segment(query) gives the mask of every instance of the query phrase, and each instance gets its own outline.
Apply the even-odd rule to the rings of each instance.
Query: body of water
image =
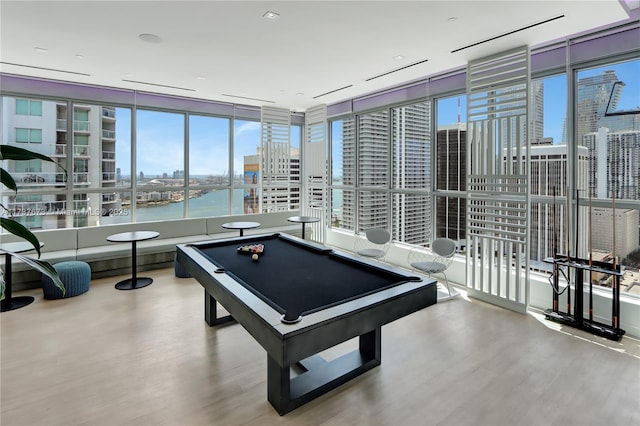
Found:
[[[218,190],[209,192],[199,197],[189,199],[189,210],[188,217],[206,217],[225,216],[231,214],[242,214],[244,210],[243,189],[234,189],[233,200],[233,207],[231,213],[229,211],[229,190]],[[179,219],[183,218],[184,212],[184,201],[150,207],[136,207],[136,222],[156,221],[160,220]],[[131,222],[131,216],[113,216],[100,218],[101,224],[107,224],[126,223]]]

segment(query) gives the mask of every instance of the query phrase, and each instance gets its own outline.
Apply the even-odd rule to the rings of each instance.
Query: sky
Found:
[[[160,175],[183,169],[184,115],[175,113],[139,110],[137,118],[137,174],[141,171],[148,176]],[[218,175],[227,172],[229,168],[228,153],[229,119],[199,116],[190,116],[190,151],[189,166],[191,175]],[[567,104],[566,76],[561,75],[544,78],[544,136],[553,138],[555,144],[563,143],[562,133],[565,120]],[[619,79],[625,83],[618,110],[640,109],[640,60],[628,62],[583,70],[578,73],[578,79],[600,74],[606,70],[615,70]],[[260,143],[260,122],[236,120],[234,128],[234,166],[236,173],[243,171],[243,160],[245,155],[254,155]],[[117,165],[123,175],[130,175],[130,150],[131,114],[129,109],[117,108]],[[438,100],[438,125],[453,124],[459,120],[466,123],[466,101],[464,95]],[[299,140],[300,130],[296,128],[292,135],[292,139]]]

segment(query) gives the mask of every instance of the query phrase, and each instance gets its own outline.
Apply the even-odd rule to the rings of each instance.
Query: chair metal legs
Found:
[[[445,272],[441,272],[445,279],[445,284],[448,292],[448,296],[442,297],[440,297],[436,300],[440,301],[444,301],[452,299],[460,295],[455,289],[452,291],[450,286],[448,282],[448,279]]]

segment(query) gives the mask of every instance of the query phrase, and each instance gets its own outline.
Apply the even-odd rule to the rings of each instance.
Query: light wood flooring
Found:
[[[174,278],[172,268],[140,273],[155,278],[152,286],[132,291],[117,291],[113,286],[121,277],[93,280],[89,293],[64,300],[44,301],[40,289],[20,293],[38,297],[29,307],[1,314],[0,425],[442,425],[640,425],[640,342],[625,336],[621,342],[612,342],[544,321],[539,314],[522,315],[462,297],[435,305],[382,327],[382,365],[281,418],[266,400],[266,351],[238,324],[209,328],[203,320],[203,288],[193,279]],[[332,356],[355,343],[347,342],[326,355]]]

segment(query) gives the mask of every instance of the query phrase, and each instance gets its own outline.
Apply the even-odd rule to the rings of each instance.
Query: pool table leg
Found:
[[[231,315],[227,315],[219,318],[217,316],[217,302],[215,298],[205,289],[204,292],[205,316],[205,320],[209,326],[213,326],[232,321],[235,321]]]
[[[280,415],[283,415],[361,374],[381,364],[381,326],[373,330],[364,334],[359,337],[359,348],[336,359],[328,362],[324,360],[318,355],[314,355],[305,360],[301,360],[296,364],[306,371],[292,379],[291,374],[291,366],[282,366],[268,353],[268,400]]]

